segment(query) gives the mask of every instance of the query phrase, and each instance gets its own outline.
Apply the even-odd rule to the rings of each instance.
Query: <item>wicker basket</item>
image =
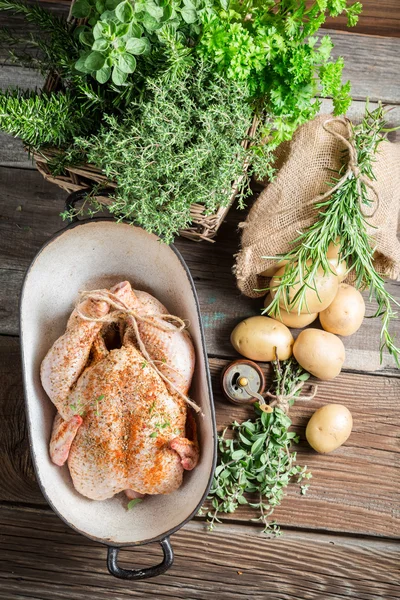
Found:
[[[65,175],[53,176],[47,164],[59,151],[55,149],[47,149],[33,154],[38,170],[46,180],[57,185],[70,193],[82,190],[92,190],[94,185],[99,184],[109,189],[116,188],[116,184],[105,177],[101,170],[93,165],[87,164],[66,168]],[[193,204],[190,211],[191,221],[191,226],[179,232],[181,236],[197,241],[206,240],[212,242],[237,195],[239,187],[249,166],[247,161],[243,166],[243,175],[233,182],[229,199],[227,205],[219,208],[215,214],[205,215],[205,206],[198,204]],[[50,74],[43,88],[47,91],[55,91],[59,84],[58,78]],[[252,125],[247,133],[250,138],[254,135],[259,121],[255,116]],[[110,199],[105,196],[97,195],[96,199],[106,206],[110,204]],[[249,141],[245,140],[241,143],[244,148],[248,147]],[[68,20],[74,24],[75,19],[70,16]]]

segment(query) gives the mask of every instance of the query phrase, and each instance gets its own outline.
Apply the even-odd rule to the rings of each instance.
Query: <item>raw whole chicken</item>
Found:
[[[132,321],[128,315],[120,323],[121,346],[110,350],[107,349],[103,334],[111,325],[81,318],[83,314],[90,318],[100,318],[113,313],[108,301],[87,299],[78,305],[69,318],[66,331],[52,346],[41,364],[41,380],[45,390],[57,409],[50,444],[50,455],[53,462],[60,466],[67,462],[74,486],[78,492],[91,499],[104,500],[122,491],[130,498],[141,497],[146,494],[169,494],[181,486],[184,469],[191,470],[196,466],[199,454],[194,417],[182,396],[188,393],[194,368],[195,355],[191,338],[187,332],[178,330],[176,326],[158,317],[149,322],[138,317],[136,321],[142,343],[159,372],[140,353]],[[121,282],[109,290],[130,309],[141,315],[160,315],[169,313],[162,304],[145,292],[133,291],[129,282]],[[163,380],[160,373],[167,378],[172,386]]]

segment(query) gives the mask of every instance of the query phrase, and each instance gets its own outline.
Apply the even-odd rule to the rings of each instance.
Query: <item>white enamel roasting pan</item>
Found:
[[[89,538],[108,545],[108,569],[114,576],[127,579],[138,579],[156,576],[164,572],[172,565],[173,555],[169,537],[195,515],[207,495],[215,467],[216,453],[216,427],[208,364],[198,300],[191,275],[179,252],[172,246],[165,245],[156,237],[134,226],[109,220],[97,219],[91,221],[74,223],[58,234],[43,247],[33,261],[27,273],[22,292],[20,311],[20,322],[25,398],[31,451],[38,481],[43,493],[53,510],[71,527]],[[185,472],[182,487],[172,495],[148,497],[129,512],[126,508],[126,499],[121,494],[109,500],[100,502],[87,499],[74,490],[67,466],[57,467],[50,461],[48,448],[55,408],[42,388],[39,375],[40,364],[50,346],[63,332],[79,291],[110,286],[125,279],[129,280],[134,288],[147,291],[161,301],[171,313],[189,321],[196,350],[196,367],[190,396],[201,406],[204,416],[197,416],[201,454],[199,465],[191,472]],[[146,544],[159,541],[164,551],[164,560],[158,565],[150,568],[127,570],[119,567],[117,561],[118,549],[123,546]]]

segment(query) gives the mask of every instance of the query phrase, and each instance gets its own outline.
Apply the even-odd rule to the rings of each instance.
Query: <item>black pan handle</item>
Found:
[[[164,573],[172,566],[174,558],[173,550],[168,536],[162,540],[160,542],[164,554],[163,561],[159,564],[155,566],[142,569],[134,569],[130,570],[121,568],[118,564],[118,555],[120,547],[108,546],[107,565],[110,574],[118,578],[128,580],[137,580],[155,577]]]
[[[86,187],[88,188],[83,188],[73,192],[69,194],[65,201],[65,208],[69,211],[75,208],[76,203],[82,200],[84,200],[87,195],[91,193],[91,187]],[[107,196],[115,191],[111,189],[101,189],[101,196]],[[78,217],[75,215],[70,218],[70,222],[77,222],[79,221]]]

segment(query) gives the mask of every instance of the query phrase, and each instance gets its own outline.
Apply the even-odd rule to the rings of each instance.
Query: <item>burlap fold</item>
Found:
[[[239,226],[243,229],[240,251],[236,258],[235,272],[239,289],[248,297],[261,297],[263,293],[254,290],[268,287],[268,279],[259,275],[275,262],[262,257],[285,253],[292,247],[291,242],[316,221],[317,213],[312,202],[318,195],[327,191],[334,171],[338,171],[342,164],[344,144],[324,129],[323,125],[332,115],[321,115],[299,128],[291,141],[280,145],[277,154],[278,173],[274,181],[263,190],[250,211],[246,221]],[[373,236],[376,247],[374,262],[379,273],[396,280],[400,271],[400,244],[397,238],[397,227],[400,204],[400,145],[385,141],[380,144],[373,168],[376,178],[374,185],[379,197],[378,206],[364,211],[368,216],[368,232]],[[345,124],[330,121],[329,128],[348,138],[348,133]],[[369,199],[375,200],[372,191]]]

